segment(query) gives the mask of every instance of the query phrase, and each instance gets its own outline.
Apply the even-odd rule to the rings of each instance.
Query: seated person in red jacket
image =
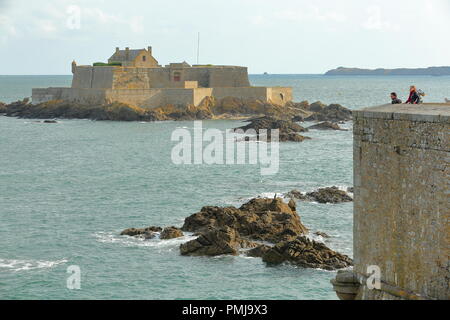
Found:
[[[420,97],[415,86],[411,86],[410,89],[410,94],[408,100],[404,103],[409,104],[419,104],[420,102]]]

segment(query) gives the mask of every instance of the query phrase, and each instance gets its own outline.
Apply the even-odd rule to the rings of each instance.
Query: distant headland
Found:
[[[408,68],[386,69],[381,68],[375,69],[368,69],[352,68],[340,67],[336,69],[330,70],[324,74],[330,76],[339,75],[363,75],[386,76],[391,76],[414,75],[419,75],[442,76],[450,76],[450,66],[443,66],[441,67],[417,68]]]

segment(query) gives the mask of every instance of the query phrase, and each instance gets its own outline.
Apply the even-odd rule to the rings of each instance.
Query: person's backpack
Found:
[[[422,97],[424,97],[426,95],[424,91],[420,89],[418,91],[417,89],[418,99],[418,104],[423,103],[423,101]]]

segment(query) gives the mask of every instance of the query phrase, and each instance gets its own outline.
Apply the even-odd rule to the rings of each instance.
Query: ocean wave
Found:
[[[116,244],[127,247],[145,247],[164,248],[171,249],[179,247],[182,244],[190,241],[198,237],[190,233],[185,233],[185,236],[178,238],[166,240],[162,240],[159,238],[159,234],[153,239],[146,240],[141,238],[126,236],[122,236],[117,233],[109,232],[98,232],[93,235],[97,241],[103,243]]]
[[[0,270],[7,270],[15,272],[32,270],[41,269],[46,269],[55,267],[59,265],[64,264],[68,262],[68,260],[64,259],[53,261],[26,260],[10,259],[0,259]]]

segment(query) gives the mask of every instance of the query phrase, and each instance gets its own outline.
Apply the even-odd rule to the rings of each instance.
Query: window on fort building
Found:
[[[142,58],[143,62],[146,62],[146,56],[143,56]]]
[[[284,96],[281,92],[280,94],[281,99],[283,102],[284,98]]]
[[[174,81],[177,82],[181,81],[181,73],[179,72],[175,72],[173,78]]]

